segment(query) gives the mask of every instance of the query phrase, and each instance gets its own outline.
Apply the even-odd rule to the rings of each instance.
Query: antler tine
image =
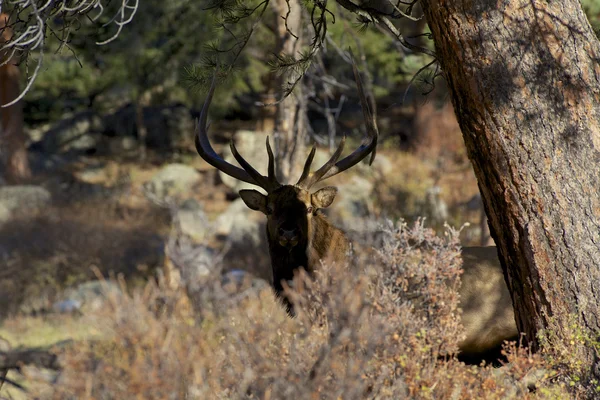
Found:
[[[268,180],[270,184],[276,187],[280,186],[280,184],[277,180],[275,173],[275,159],[269,140],[269,136],[267,136],[266,141],[266,146],[269,159],[268,168]]]
[[[313,145],[313,146],[310,153],[305,162],[305,163],[302,174],[298,181],[296,185],[299,186],[303,186],[306,179],[309,177],[310,173],[310,168],[316,152],[316,145]]]
[[[274,188],[269,179],[261,174],[248,162],[240,155],[232,139],[230,143],[230,148],[232,153],[234,157],[237,161],[248,174],[255,180],[256,184],[264,189],[268,192],[272,191]]]
[[[206,162],[217,169],[234,178],[254,185],[259,186],[268,191],[270,187],[268,184],[267,179],[250,167],[255,174],[251,174],[246,170],[242,169],[227,162],[216,153],[212,147],[208,138],[207,131],[207,120],[208,110],[216,87],[217,77],[217,71],[215,71],[211,85],[201,112],[199,121],[196,128],[195,135],[195,145],[198,153]],[[243,165],[236,156],[242,167]],[[245,160],[243,161],[249,166]]]
[[[333,168],[335,168],[336,163],[343,151],[345,144],[346,137],[344,135],[338,147],[334,153],[328,161],[320,168],[316,172],[310,173],[303,183],[298,185],[308,189],[321,180],[322,180],[324,175]]]
[[[310,175],[303,186],[308,188],[320,181],[324,180],[348,169],[355,165],[366,157],[372,152],[372,155],[369,164],[371,165],[375,157],[378,135],[378,131],[375,119],[370,109],[362,83],[354,58],[352,58],[353,64],[353,70],[358,91],[368,136],[368,140],[365,142],[351,154],[337,162],[343,148],[345,137],[340,144],[337,151],[327,163],[317,171]]]
[[[352,56],[352,61],[353,71],[358,91],[366,129],[371,142],[374,142],[372,148],[371,157],[369,161],[369,165],[372,165],[376,155],[376,148],[379,132],[376,124],[376,120],[373,114],[366,96],[365,92],[355,60]]]

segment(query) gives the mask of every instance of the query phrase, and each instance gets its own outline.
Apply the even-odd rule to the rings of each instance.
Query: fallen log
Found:
[[[59,370],[60,368],[57,355],[47,350],[31,349],[25,350],[13,350],[4,352],[0,352],[0,370],[17,369],[25,365],[30,365],[45,369]]]

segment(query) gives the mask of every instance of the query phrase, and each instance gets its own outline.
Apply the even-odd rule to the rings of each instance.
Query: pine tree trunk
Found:
[[[276,168],[279,181],[288,183],[290,179],[299,177],[298,169],[299,165],[298,159],[304,156],[306,129],[305,125],[306,117],[306,105],[301,92],[301,87],[299,83],[293,93],[277,105],[274,130],[276,153]],[[302,17],[300,0],[275,0],[272,4],[275,9],[276,18],[277,40],[275,53],[298,56],[298,52],[302,43]],[[290,79],[284,75],[275,80],[280,97],[287,79]]]
[[[22,101],[20,101],[9,107],[4,107],[0,109],[0,152],[5,173],[5,177],[9,183],[18,183],[26,180],[31,177],[31,172],[28,159],[26,145],[26,137],[23,131],[24,122]],[[0,67],[0,105],[6,104],[14,100],[20,93],[19,81],[20,77],[20,72],[16,64],[16,60],[14,58]],[[8,22],[8,17],[5,13],[0,16],[0,31],[3,35],[0,39],[0,44],[5,43],[13,37],[10,28],[3,29]],[[5,52],[0,53],[0,63],[4,61],[8,54]]]
[[[437,54],[450,89],[454,107],[479,184],[493,237],[498,247],[515,308],[518,327],[534,345],[536,334],[549,326],[555,331],[557,343],[571,349],[573,355],[588,370],[600,372],[597,362],[597,344],[600,326],[600,46],[577,0],[545,1],[509,0],[498,2],[494,0],[464,1],[424,0],[422,5],[433,35]],[[579,328],[581,334],[570,337]]]

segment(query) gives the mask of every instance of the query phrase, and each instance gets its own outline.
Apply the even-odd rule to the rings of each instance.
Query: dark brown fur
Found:
[[[312,193],[300,187],[291,185],[284,185],[266,196],[252,190],[244,190],[239,193],[250,208],[263,212],[267,217],[267,234],[273,274],[273,284],[276,294],[280,296],[283,290],[282,282],[291,282],[296,271],[301,267],[311,274],[321,261],[336,262],[342,262],[345,258],[349,248],[349,242],[342,231],[332,226],[319,209],[329,206],[332,202],[338,190],[332,187],[327,187]],[[294,231],[297,238],[296,244],[290,244],[286,236],[281,234],[281,228],[288,232]],[[292,306],[283,298],[290,312]]]

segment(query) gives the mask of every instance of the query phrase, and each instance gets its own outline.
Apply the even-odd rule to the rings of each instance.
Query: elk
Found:
[[[339,263],[345,259],[350,245],[344,233],[329,222],[320,210],[331,205],[337,193],[337,188],[330,186],[311,192],[311,188],[318,183],[351,168],[372,153],[371,163],[373,160],[377,143],[378,134],[375,121],[370,110],[356,66],[353,65],[354,73],[368,134],[368,138],[351,154],[340,160],[345,143],[345,136],[341,141],[337,149],[328,161],[318,170],[311,172],[311,166],[316,150],[314,146],[306,159],[301,177],[296,184],[281,184],[276,180],[274,155],[267,136],[266,145],[268,157],[268,175],[264,176],[254,169],[238,152],[232,140],[230,144],[231,152],[242,168],[232,165],[216,154],[208,140],[207,131],[207,114],[216,84],[216,74],[213,80],[200,115],[200,119],[196,129],[195,144],[199,155],[208,163],[229,176],[262,188],[267,192],[266,196],[255,190],[242,190],[238,193],[249,208],[262,212],[267,218],[266,228],[273,275],[273,286],[277,295],[282,298],[290,315],[294,311],[286,297],[282,296],[283,288],[282,281],[291,282],[297,269],[304,268],[310,275],[321,259]]]
[[[255,190],[242,190],[238,193],[249,208],[262,212],[267,218],[266,228],[273,275],[272,284],[276,294],[282,299],[289,313],[293,316],[293,306],[283,294],[283,282],[290,282],[298,268],[304,268],[310,275],[321,260],[333,262],[344,262],[351,244],[343,232],[332,225],[320,211],[332,204],[337,193],[336,187],[328,186],[311,193],[310,189],[317,183],[351,168],[370,154],[374,156],[378,135],[374,119],[370,111],[355,65],[354,72],[368,135],[367,140],[350,155],[339,160],[344,147],[345,138],[330,159],[318,170],[309,172],[315,153],[314,146],[305,162],[301,177],[295,185],[282,185],[276,180],[274,155],[267,137],[266,144],[268,159],[268,175],[264,176],[257,171],[240,155],[232,141],[230,145],[231,152],[242,168],[232,165],[216,154],[209,141],[207,133],[207,115],[216,84],[216,74],[200,114],[200,119],[196,129],[195,144],[199,155],[209,164],[228,175],[237,179],[260,187],[266,191],[266,196]],[[513,339],[518,335],[510,296],[504,280],[495,247],[464,247],[463,252],[464,270],[460,292],[463,324],[466,329],[466,338],[460,345],[460,350],[466,354],[481,354],[500,345],[504,340]]]

